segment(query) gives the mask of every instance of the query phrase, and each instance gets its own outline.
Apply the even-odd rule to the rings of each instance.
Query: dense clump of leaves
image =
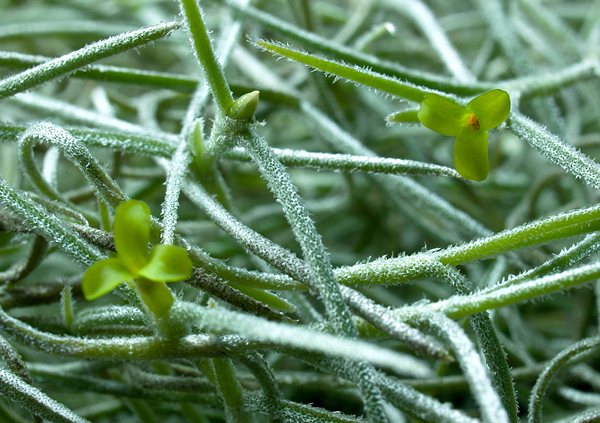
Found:
[[[597,421],[600,378],[597,371],[599,295],[600,167],[596,162],[600,109],[596,54],[600,9],[593,3],[479,0],[469,4],[412,0],[356,3],[353,7],[334,1],[249,2],[244,0],[60,3],[40,1],[0,4],[0,351],[6,363],[0,370],[0,421],[102,422],[354,422],[517,423]]]

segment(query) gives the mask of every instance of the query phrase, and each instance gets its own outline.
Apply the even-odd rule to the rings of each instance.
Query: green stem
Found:
[[[572,236],[600,230],[600,206],[596,205],[588,208],[580,209],[531,223],[484,238],[469,242],[462,245],[428,253],[419,253],[412,256],[378,260],[368,263],[338,269],[336,273],[339,283],[348,284],[397,283],[404,281],[434,274],[436,270],[431,270],[431,264],[436,262],[453,266],[469,262],[488,258],[517,249],[540,244]]]
[[[442,314],[434,313],[420,313],[410,316],[411,323],[429,328],[439,336],[443,338],[451,345],[465,376],[469,383],[473,397],[477,402],[480,408],[483,422],[492,423],[509,422],[509,417],[503,406],[499,393],[495,391],[487,371],[474,345],[457,323]]]
[[[106,172],[97,160],[91,155],[86,147],[69,133],[56,125],[45,123],[39,123],[27,129],[22,135],[19,141],[19,157],[25,173],[40,192],[51,199],[68,203],[44,178],[37,166],[33,154],[33,147],[38,143],[42,142],[53,145],[60,149],[73,164],[78,167],[88,181],[96,190],[101,198],[112,207],[116,207],[128,198],[118,185]]]
[[[328,316],[335,328],[336,332],[354,336],[358,335],[352,322],[351,315],[341,296],[332,267],[322,241],[306,208],[303,200],[299,195],[297,189],[286,170],[276,157],[264,139],[253,132],[249,132],[238,137],[240,146],[243,146],[259,169],[264,178],[268,181],[269,187],[280,202],[296,238],[302,249],[305,258],[312,272],[314,286],[309,287],[318,292],[328,312]]]
[[[549,364],[540,375],[536,383],[531,392],[530,399],[530,404],[528,418],[529,423],[542,423],[542,401],[552,377],[563,367],[568,364],[570,360],[591,350],[597,350],[600,345],[600,338],[588,338],[577,343],[564,350],[554,357]]]
[[[304,423],[361,423],[365,420],[359,420],[353,417],[337,412],[332,412],[321,408],[290,401],[282,400],[276,412],[287,419],[284,421]],[[274,410],[270,399],[261,395],[254,393],[250,393],[243,398],[245,408],[249,410],[268,415],[272,414]]]
[[[380,175],[375,180],[377,185],[383,188],[384,192],[391,197],[392,203],[409,216],[416,224],[421,225],[430,231],[435,236],[447,238],[456,243],[456,236],[446,236],[445,232],[458,231],[471,237],[489,236],[492,232],[465,212],[453,206],[446,200],[412,178],[384,176]],[[342,129],[334,122],[317,109],[307,102],[302,102],[301,107],[303,114],[315,127],[315,132],[326,139],[329,144],[337,151],[341,151],[345,153],[366,156],[376,156],[375,152],[366,147],[361,141]]]
[[[270,403],[273,410],[270,415],[276,418],[277,423],[282,421],[279,411],[281,407],[282,394],[280,390],[272,370],[267,362],[260,354],[255,352],[256,353],[241,354],[238,358],[257,380],[263,392],[266,401]]]
[[[504,281],[488,287],[485,291],[489,292],[509,286],[515,285],[524,281],[542,277],[552,273],[563,271],[579,263],[583,260],[598,252],[600,248],[600,232],[588,234],[583,240],[564,250],[542,264],[536,267],[519,274]]]
[[[9,187],[5,180],[0,177],[0,203],[14,215],[20,218],[28,228],[32,228],[34,232],[43,237],[48,241],[54,243],[68,255],[84,266],[89,266],[106,257],[96,247],[85,241],[54,215],[49,213],[22,192],[13,189]]]
[[[363,156],[347,154],[337,154],[310,152],[302,150],[282,149],[273,149],[274,154],[281,163],[287,167],[298,167],[325,170],[353,172],[357,171],[375,174],[379,174],[447,176],[461,178],[457,171],[449,167],[410,160]],[[249,160],[248,155],[242,149],[234,149],[226,152],[221,156],[226,159],[239,160]]]
[[[427,5],[419,0],[387,0],[386,3],[393,7],[398,9],[408,15],[421,30],[439,56],[449,72],[460,82],[464,84],[475,83],[476,79],[469,69],[465,65],[460,57],[458,52],[451,43],[437,19]]]
[[[504,81],[499,83],[498,87],[510,92],[518,92],[523,97],[549,95],[559,91],[564,88],[596,77],[598,73],[598,69],[600,65],[597,60],[587,60],[570,66],[565,67],[558,71],[553,73],[548,73],[522,77]]]
[[[25,37],[29,37],[34,38],[63,35],[78,37],[84,34],[103,37],[126,32],[131,29],[131,25],[115,24],[95,21],[93,20],[69,20],[68,25],[63,21],[54,22],[50,21],[45,22],[41,21],[34,25],[28,25],[24,23],[4,24],[0,31],[0,39],[5,39]]]
[[[587,282],[600,277],[600,263],[594,263],[556,274],[533,280],[516,285],[494,290],[490,292],[482,291],[466,296],[456,296],[450,299],[423,306],[413,306],[417,309],[424,308],[441,312],[452,318],[461,318],[479,312],[505,306],[532,299]],[[404,314],[406,310],[398,309],[394,313],[399,317]],[[414,308],[408,307],[407,310]]]
[[[244,410],[242,401],[243,389],[238,380],[236,374],[233,364],[229,358],[215,358],[212,360],[218,389],[224,401],[226,414],[228,423],[241,423],[250,422],[250,415]]]
[[[9,285],[22,279],[36,269],[46,256],[45,254],[48,247],[46,239],[40,236],[35,236],[32,242],[31,248],[27,255],[16,261],[12,264],[10,268],[0,272],[0,285]]]
[[[193,92],[198,85],[200,81],[196,78],[185,75],[181,75],[155,71],[95,64],[87,66],[85,71],[76,71],[69,76],[76,78],[87,79],[102,81],[106,81],[125,84],[146,86],[150,88],[166,88],[182,92]],[[44,56],[2,51],[0,54],[0,66],[15,69],[25,69],[39,65],[51,60],[53,58]]]
[[[484,82],[462,84],[454,79],[405,67],[395,62],[387,61],[373,55],[369,55],[335,42],[330,39],[302,29],[253,7],[241,5],[239,1],[233,0],[219,0],[229,7],[239,11],[254,22],[260,22],[264,27],[272,29],[284,35],[287,39],[296,40],[303,45],[327,55],[365,68],[371,69],[375,72],[391,76],[436,90],[463,95],[471,95],[480,93],[496,87]]]
[[[32,88],[36,86],[113,55],[142,46],[151,42],[169,35],[172,30],[179,28],[179,22],[171,22],[112,37],[89,45],[83,48],[4,79],[0,81],[0,99],[5,98]]]
[[[184,20],[185,26],[189,34],[194,52],[198,59],[205,75],[206,80],[213,95],[219,114],[224,115],[234,100],[222,69],[218,62],[214,52],[212,48],[211,41],[204,23],[201,10],[196,0],[180,0],[180,7]]]
[[[146,402],[142,400],[129,398],[124,398],[123,400],[129,407],[133,412],[137,418],[140,423],[159,423],[159,421]]]
[[[58,423],[90,423],[89,421],[79,416],[62,404],[49,397],[37,388],[28,384],[23,381],[10,370],[5,368],[0,368],[0,392],[5,396],[19,403],[25,408],[34,413],[50,421]]]
[[[519,138],[529,143],[552,161],[577,177],[582,179],[595,188],[600,188],[600,166],[593,159],[577,150],[573,147],[557,136],[549,132],[541,125],[518,113],[511,113],[509,125],[512,132],[516,134]]]
[[[489,371],[489,375],[496,392],[498,393],[503,406],[507,413],[507,418],[512,423],[518,423],[518,408],[515,390],[513,381],[503,345],[501,344],[495,329],[494,324],[488,312],[481,312],[469,315],[469,322],[477,337],[478,344],[485,358],[485,362]],[[471,283],[456,268],[449,266],[445,266],[440,264],[438,268],[438,275],[454,289],[457,294],[464,295],[472,294],[473,290]]]

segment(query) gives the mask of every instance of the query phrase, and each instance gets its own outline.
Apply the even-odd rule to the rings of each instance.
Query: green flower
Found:
[[[165,283],[183,280],[191,276],[192,264],[187,252],[181,248],[170,245],[156,245],[148,253],[148,245],[150,238],[150,212],[148,206],[142,201],[130,200],[121,204],[117,209],[113,226],[115,246],[119,257],[106,259],[95,264],[87,270],[82,280],[82,288],[84,296],[87,300],[93,300],[111,291],[123,282],[134,281],[137,292],[140,298],[157,317],[162,317],[168,312],[174,301],[173,295]]]
[[[436,94],[428,94],[421,104],[417,116],[424,126],[438,133],[449,136],[456,136],[454,151],[454,162],[456,170],[466,179],[471,180],[482,181],[486,179],[489,171],[488,144],[488,136],[487,131],[501,124],[508,117],[510,110],[510,97],[505,91],[497,89],[482,94],[470,101],[465,108],[460,106],[448,99]]]

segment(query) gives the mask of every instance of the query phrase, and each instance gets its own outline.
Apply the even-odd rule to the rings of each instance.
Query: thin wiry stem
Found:
[[[329,260],[320,236],[315,227],[301,197],[297,194],[297,190],[284,168],[274,155],[272,151],[265,141],[253,132],[248,132],[239,136],[239,144],[244,147],[267,181],[275,196],[282,205],[285,214],[303,251],[304,257],[311,271],[314,284],[313,289],[316,289],[327,310],[328,316],[336,332],[355,338],[358,334],[353,324],[349,310],[343,301]],[[357,363],[353,378],[363,395],[367,412],[374,422],[387,422],[380,391],[372,382],[372,377],[374,369],[365,362]]]
[[[409,15],[413,20],[421,29],[448,69],[455,78],[459,81],[466,84],[475,82],[475,78],[471,72],[465,65],[456,49],[452,45],[441,27],[431,11],[425,4],[419,0],[399,1],[391,0],[387,0],[388,4],[396,8]]]
[[[167,36],[175,29],[179,28],[179,22],[171,22],[112,37],[85,47],[79,50],[44,63],[0,81],[0,99],[8,97],[64,75],[105,58],[131,49],[137,48],[156,40]]]
[[[15,190],[9,186],[4,179],[0,178],[0,204],[16,216],[20,218],[23,224],[33,229],[39,235],[43,237],[49,242],[53,243],[82,265],[90,266],[105,257],[97,248],[85,241],[69,228],[55,216],[49,213],[30,199],[22,192]]]
[[[510,119],[511,123],[511,130],[524,140],[539,150],[552,161],[579,178],[596,188],[600,188],[600,166],[591,158],[578,151],[555,135],[551,134],[540,125],[525,117],[519,114],[513,114]]]
[[[54,422],[65,423],[89,423],[89,421],[79,416],[62,404],[49,397],[38,389],[24,382],[9,369],[0,369],[0,389],[5,396],[19,403],[36,414]]]
[[[448,167],[408,160],[363,156],[357,156],[349,154],[338,154],[318,153],[299,150],[281,149],[273,149],[274,153],[280,162],[287,167],[298,167],[325,170],[355,172],[364,172],[376,174],[422,175],[439,176],[449,176],[457,178],[461,178],[457,171]],[[223,154],[223,158],[238,160],[250,160],[242,149],[233,149]]]
[[[587,352],[591,350],[596,350],[600,344],[600,338],[589,338],[581,341],[564,350],[556,356],[540,375],[531,393],[530,400],[530,406],[528,416],[529,423],[538,423],[542,422],[542,401],[551,379],[560,368],[567,364],[570,359]]]
[[[439,336],[442,336],[451,344],[459,362],[471,387],[471,391],[479,406],[482,414],[482,420],[485,422],[493,423],[509,422],[508,415],[502,404],[499,396],[492,386],[485,367],[481,361],[474,347],[456,323],[444,316],[439,314],[421,314],[412,316],[411,320],[417,322],[422,325],[431,327],[432,330],[437,332]]]
[[[202,11],[195,0],[181,0],[180,3],[181,12],[184,18],[184,24],[186,29],[189,33],[194,53],[198,59],[205,74],[206,80],[210,88],[220,113],[224,114],[233,100],[229,87],[222,70],[218,63],[207,32],[202,15]]]
[[[59,127],[48,123],[41,123],[28,128],[22,135],[19,142],[21,163],[25,173],[39,190],[51,199],[63,201],[61,196],[48,183],[42,176],[33,159],[33,145],[40,142],[51,143],[56,146],[78,167],[89,182],[97,191],[102,199],[113,207],[128,199],[116,183],[102,168],[98,160],[93,157],[85,147],[66,131]]]
[[[297,0],[298,26],[285,21],[287,13],[266,2],[179,0],[184,21],[131,30],[173,16],[173,4],[72,4],[0,5],[2,120],[0,129],[0,323],[9,370],[4,368],[0,420],[24,422],[27,412],[50,421],[138,420],[153,423],[168,413],[172,419],[327,423],[419,421],[434,423],[517,422],[518,397],[534,389],[529,409],[537,421],[559,419],[581,423],[597,419],[597,413],[565,408],[565,401],[583,406],[597,400],[598,375],[589,368],[558,372],[563,365],[582,361],[597,348],[595,339],[579,340],[597,331],[598,290],[584,286],[599,277],[600,214],[597,204],[599,130],[598,126],[598,1],[564,2],[477,0],[470,9],[452,2],[366,1],[347,9],[330,0]],[[147,203],[152,214],[149,247],[161,242],[185,249],[195,267],[189,280],[170,285],[177,298],[169,315],[157,325],[147,319],[134,292],[125,288],[94,301],[82,299],[82,272],[115,251],[112,223],[114,208],[130,197]],[[432,92],[465,106],[475,95],[495,89],[508,91],[512,110],[506,122],[489,134],[490,172],[485,182],[466,181],[452,168],[453,142],[422,127],[419,118],[422,98]],[[230,110],[234,98],[260,90],[258,108]],[[299,403],[317,394],[330,410]],[[21,348],[45,351],[34,364]],[[545,395],[551,379],[561,379],[556,395]],[[64,389],[61,406],[44,393]],[[550,294],[584,285],[556,301]],[[470,331],[449,319],[469,318]],[[310,76],[316,68],[334,78]],[[389,373],[421,377],[399,380]],[[24,407],[8,408],[11,397]],[[340,77],[354,84],[334,84]],[[590,392],[576,389],[582,381]]]

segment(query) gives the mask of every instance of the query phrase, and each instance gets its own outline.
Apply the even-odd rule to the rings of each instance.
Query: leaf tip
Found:
[[[228,117],[239,120],[252,118],[258,107],[259,101],[259,91],[255,90],[242,96],[232,103],[227,112]]]

